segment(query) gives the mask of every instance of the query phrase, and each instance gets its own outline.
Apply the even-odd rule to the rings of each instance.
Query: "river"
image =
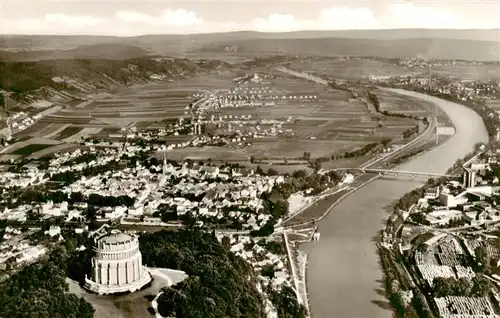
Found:
[[[309,261],[307,271],[307,282],[312,318],[361,318],[392,317],[392,312],[384,294],[383,278],[375,244],[375,236],[382,229],[395,201],[411,190],[422,185],[424,181],[388,179],[379,179],[358,190],[338,204],[319,224],[321,239],[317,242],[306,244],[300,248],[309,253]],[[410,161],[398,167],[399,170],[444,173],[457,159],[462,158],[473,150],[474,145],[479,142],[488,142],[488,134],[480,116],[464,106],[410,91],[391,89],[395,93],[424,99],[432,102],[443,110],[453,122],[456,129],[455,135],[443,144],[414,158]]]

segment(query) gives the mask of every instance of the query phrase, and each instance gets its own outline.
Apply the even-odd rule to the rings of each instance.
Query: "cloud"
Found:
[[[322,10],[319,16],[319,21],[324,28],[331,29],[359,29],[376,28],[378,24],[377,20],[374,16],[372,10],[364,8],[335,7],[328,9]]]
[[[418,6],[412,3],[397,3],[389,6],[389,15],[387,21],[388,27],[394,27],[398,28],[402,27],[417,28],[459,28],[463,26],[463,22],[458,16],[451,12],[436,8]]]
[[[290,14],[273,13],[266,18],[257,18],[253,20],[249,27],[252,30],[273,32],[288,31],[297,30],[301,28],[301,27],[305,27],[304,23],[301,23],[295,20],[294,16]],[[238,26],[241,28],[243,25]]]
[[[281,32],[303,30],[383,29],[392,28],[447,28],[474,27],[474,21],[464,19],[451,12],[434,7],[409,3],[393,3],[388,6],[386,11],[376,16],[370,8],[364,7],[333,6],[319,11],[316,18],[304,19],[287,12],[278,12],[262,17],[256,17],[247,21],[215,21],[205,20],[195,12],[182,8],[173,9],[169,8],[152,15],[143,13],[139,11],[119,11],[105,19],[89,15],[70,15],[62,13],[50,13],[39,19],[9,19],[6,14],[2,20],[1,33],[85,34],[136,35],[141,34],[221,32],[247,30],[266,32]]]
[[[19,33],[22,34],[57,34],[66,31],[69,33],[74,32],[81,32],[93,28],[101,24],[106,22],[106,20],[87,15],[83,16],[69,15],[61,13],[53,13],[45,15],[42,19],[10,19],[6,18],[2,19],[2,26],[0,29],[0,33],[13,34]]]
[[[301,30],[320,30],[343,29],[362,29],[375,28],[378,24],[371,10],[367,8],[353,8],[342,6],[340,7],[334,7],[322,10],[315,20],[296,19],[293,15],[286,13],[274,13],[265,18],[257,18],[248,24],[239,24],[239,29],[245,29],[266,32],[294,31]]]
[[[191,26],[202,25],[204,22],[195,12],[186,10],[182,8],[174,10],[168,9],[164,11],[158,16],[151,16],[146,14],[130,11],[120,11],[116,13],[116,18],[122,22],[131,23],[138,23],[145,24],[153,26]]]
[[[45,22],[62,26],[79,28],[90,27],[96,26],[104,22],[104,20],[87,15],[85,16],[72,16],[60,13],[54,13],[52,14],[47,14],[44,19],[44,23]]]

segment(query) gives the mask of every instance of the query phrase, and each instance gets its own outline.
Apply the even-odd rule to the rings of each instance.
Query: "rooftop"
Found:
[[[108,234],[98,239],[102,242],[104,243],[109,244],[123,243],[131,241],[134,239],[132,236],[121,232],[112,232]]]

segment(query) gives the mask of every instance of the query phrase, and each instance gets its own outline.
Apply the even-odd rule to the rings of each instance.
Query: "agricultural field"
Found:
[[[359,58],[344,58],[322,57],[304,59],[290,63],[290,68],[299,71],[308,72],[327,79],[331,78],[349,80],[361,80],[366,79],[370,76],[392,77],[412,75],[414,70],[410,68],[394,64],[388,61]],[[435,66],[431,69],[433,75],[446,77],[450,76],[468,80],[496,80],[500,79],[500,65],[469,65],[465,66],[455,65],[446,65],[444,66]],[[419,74],[427,74],[428,69],[420,69]]]
[[[81,149],[86,148],[86,146],[78,145],[76,144],[65,143],[57,145],[45,147],[34,152],[27,156],[27,159],[34,159],[36,160],[44,157],[49,156],[55,153],[67,152],[71,152],[77,149]]]
[[[220,116],[233,116],[251,115],[252,120],[267,120],[271,119],[285,121],[281,126],[282,131],[293,132],[293,137],[278,136],[259,138],[252,138],[248,141],[253,144],[245,149],[246,154],[259,158],[294,158],[301,157],[304,152],[310,152],[312,157],[323,157],[346,152],[362,147],[370,143],[379,142],[386,139],[400,139],[404,131],[417,125],[414,120],[394,117],[382,117],[369,111],[366,102],[354,97],[348,91],[328,89],[323,85],[281,75],[279,79],[266,79],[257,84],[253,83],[243,86],[255,90],[262,90],[268,92],[260,94],[263,99],[278,96],[274,106],[249,106],[222,108],[209,111],[209,115]],[[401,98],[387,101],[386,106],[392,111],[424,116],[428,111],[417,103],[407,103]],[[256,131],[255,124],[248,125],[243,123],[235,128],[243,133]],[[281,99],[282,96],[317,96],[317,100]],[[267,125],[259,125],[263,130]]]
[[[394,113],[400,113],[408,115],[423,117],[436,116],[440,126],[452,126],[452,124],[445,112],[438,107],[435,107],[429,100],[429,102],[405,96],[393,94],[384,90],[381,89],[374,91],[380,102],[380,107],[382,111],[388,111]]]
[[[218,84],[221,80],[217,76],[207,77],[202,76],[198,78],[188,79],[184,82],[164,82],[133,86],[114,94],[101,94],[94,96],[93,100],[78,103],[75,107],[67,107],[57,112],[44,117],[39,121],[14,135],[15,138],[24,138],[39,137],[70,142],[76,141],[83,137],[93,136],[100,133],[102,129],[111,129],[117,131],[124,126],[138,126],[138,128],[149,128],[149,125],[155,125],[159,128],[165,125],[157,123],[163,119],[177,118],[187,116],[186,107],[193,101],[192,94],[202,87],[210,89]]]
[[[27,145],[12,152],[11,153],[15,155],[26,156],[30,155],[43,149],[50,147],[50,145],[46,144],[29,144],[31,145]]]
[[[500,112],[500,99],[496,99],[494,100],[488,100],[486,105],[496,111],[497,113]]]
[[[290,68],[297,71],[306,72],[313,74],[326,79],[331,78],[349,80],[361,80],[366,79],[370,76],[406,76],[410,71],[396,65],[393,65],[386,61],[379,61],[360,58],[325,58],[319,57],[317,58],[303,59],[297,62],[290,63]]]
[[[61,131],[57,134],[56,139],[61,140],[63,140],[72,136],[80,132],[83,128],[81,127],[71,126],[67,126],[69,127],[66,127]]]
[[[58,141],[42,138],[25,138],[1,150],[0,154],[0,161],[4,161],[12,159],[17,160],[17,159],[27,157],[41,151],[52,148],[54,146],[62,144]]]
[[[189,159],[194,161],[199,160],[203,160],[209,158],[213,161],[249,161],[251,156],[244,151],[237,149],[228,149],[216,147],[189,147],[187,148],[181,148],[170,150],[167,152],[157,152],[155,156],[158,158],[163,158],[164,154],[166,155],[167,159],[181,161]]]
[[[428,108],[431,112],[433,109],[433,105],[429,102],[427,106],[419,100],[413,99],[399,95],[392,94],[387,91],[381,90],[376,90],[374,93],[376,94],[380,102],[380,111],[387,111],[391,113],[401,113],[407,115],[417,116],[422,117],[428,114]]]
[[[477,80],[481,81],[498,80],[500,79],[500,65],[496,64],[490,64],[488,65],[472,65],[458,66],[460,65],[452,66],[449,65],[445,66],[437,66],[432,68],[432,73],[440,76],[447,77],[449,76],[459,78],[463,80],[471,80],[475,81]]]
[[[299,158],[303,156],[304,152],[310,152],[312,157],[323,157],[330,156],[334,153],[342,153],[351,150],[357,146],[361,147],[367,143],[360,141],[322,141],[318,140],[314,141],[310,140],[278,140],[274,142],[269,142],[255,141],[251,146],[246,149],[247,153],[257,158]]]
[[[262,123],[262,119],[280,121],[278,129],[283,133],[275,133],[259,138],[248,137],[247,141],[250,145],[240,149],[217,147],[195,147],[168,151],[168,158],[179,160],[191,157],[227,161],[245,161],[251,158],[292,159],[303,157],[304,152],[309,152],[312,158],[341,154],[384,140],[401,140],[403,132],[415,126],[415,120],[393,117],[384,117],[374,113],[366,101],[347,91],[330,89],[323,85],[292,77],[282,73],[271,73],[279,77],[262,78],[259,82],[251,82],[239,85],[232,82],[235,77],[244,74],[243,72],[216,72],[196,77],[146,84],[135,85],[114,93],[96,95],[93,100],[80,103],[76,106],[64,108],[57,112],[44,117],[35,124],[16,134],[15,138],[28,138],[37,136],[71,145],[89,136],[103,138],[119,134],[122,127],[135,127],[139,130],[163,128],[162,120],[189,116],[187,106],[195,100],[193,94],[228,90],[240,87],[249,90],[262,91],[257,98],[267,102],[272,100],[275,105],[226,107],[205,110],[207,116],[232,116],[251,115],[252,120],[247,123],[242,122],[231,128],[216,128],[226,133],[236,129],[243,133],[255,133],[259,130],[272,130],[274,124]],[[382,103],[383,110],[421,116],[429,112],[425,105],[383,92],[377,92]],[[346,74],[357,74],[350,63],[368,71],[372,68],[376,70],[381,62],[373,61],[348,61],[346,65],[332,63],[331,67],[345,67]],[[164,137],[165,144],[178,143],[190,140],[193,136]],[[48,154],[53,149],[31,149],[33,156],[39,157]],[[327,59],[310,61],[312,68],[317,61],[328,67]],[[300,98],[314,95],[315,98]],[[335,74],[341,78],[343,73]]]

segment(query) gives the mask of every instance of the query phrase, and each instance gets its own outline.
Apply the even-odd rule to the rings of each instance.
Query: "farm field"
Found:
[[[194,100],[191,96],[197,90],[197,86],[182,85],[169,82],[162,82],[145,85],[136,85],[115,94],[109,94],[96,100],[84,102],[73,108],[67,108],[45,117],[35,124],[16,134],[16,137],[37,136],[46,136],[50,138],[56,138],[63,139],[71,137],[71,133],[73,129],[75,134],[81,132],[76,128],[98,128],[131,126],[143,122],[151,122],[169,118],[177,118],[186,116],[186,106]],[[208,79],[196,79],[202,83],[211,83]],[[71,126],[71,131],[67,128]]]
[[[36,152],[49,147],[51,146],[47,144],[30,144],[11,152],[11,153],[15,155],[26,156],[30,155]]]
[[[290,68],[294,70],[314,74],[325,79],[331,78],[349,80],[360,80],[367,79],[370,75],[375,76],[403,76],[409,73],[409,71],[403,68],[384,61],[377,61],[360,58],[311,58],[291,63]]]
[[[209,89],[220,86],[225,81],[215,76],[210,77],[202,76],[198,78],[188,79],[180,83],[168,82],[154,83],[143,85],[136,85],[114,94],[101,94],[97,99],[78,103],[77,107],[61,109],[60,111],[44,117],[34,124],[14,134],[14,138],[25,138],[40,137],[67,142],[73,142],[86,137],[100,133],[103,128],[110,128],[116,131],[125,126],[141,126],[145,128],[164,119],[182,117],[186,116],[185,107],[193,101],[192,94],[202,87]],[[161,123],[158,127],[165,127]]]
[[[396,95],[383,90],[377,90],[374,92],[378,98],[380,102],[380,107],[381,111],[387,111],[393,113],[401,113],[407,115],[419,116],[423,117],[428,113],[427,109],[433,110],[433,107],[431,103],[424,106],[422,102],[418,100]]]
[[[260,163],[261,164],[255,163],[246,162],[242,164],[249,169],[257,169],[257,167],[260,167],[263,171],[267,171],[269,169],[273,169],[277,171],[282,174],[288,173],[291,174],[296,171],[299,170],[303,170],[307,172],[312,172],[313,170],[309,167],[306,165],[276,165]]]
[[[500,112],[500,99],[496,99],[494,100],[488,100],[486,105],[491,108],[497,112]]]
[[[69,126],[65,128],[57,134],[56,139],[61,140],[63,140],[78,133],[79,132],[83,129],[82,127],[70,126]]]
[[[207,110],[207,115],[222,116],[231,116],[252,115],[252,123],[236,125],[241,132],[254,133],[258,130],[256,120],[275,120],[283,122],[277,129],[286,132],[286,136],[280,134],[263,138],[247,138],[251,145],[243,149],[207,147],[197,148],[174,149],[168,152],[168,158],[182,160],[189,157],[209,157],[215,160],[232,161],[246,161],[251,157],[272,159],[299,158],[306,152],[310,152],[312,158],[319,157],[328,157],[361,148],[368,144],[388,139],[399,140],[405,131],[417,125],[414,120],[392,117],[383,117],[370,111],[366,103],[349,92],[330,89],[321,84],[276,73],[279,78],[270,78],[239,85],[244,88],[264,91],[257,98],[269,101],[273,97],[274,106],[250,106],[228,107]],[[80,103],[78,107],[66,108],[43,118],[33,125],[15,135],[16,138],[27,138],[39,136],[55,141],[71,144],[89,136],[105,138],[112,134],[119,134],[122,127],[135,127],[139,130],[164,127],[160,120],[183,117],[188,115],[186,108],[194,100],[193,93],[232,89],[238,86],[232,82],[235,77],[244,74],[240,72],[221,72],[178,80],[136,85],[112,94],[102,94],[96,99]],[[428,111],[425,105],[384,92],[378,92],[384,109],[423,117]],[[164,137],[165,144],[178,143],[190,140],[193,136]],[[33,150],[33,156],[43,156],[58,148]],[[260,129],[272,129],[272,124],[262,123]],[[372,61],[374,70],[381,63]],[[350,64],[365,63],[348,61],[347,69]],[[311,98],[299,98],[310,95]],[[350,68],[352,74],[357,73]],[[329,64],[323,61],[325,67]]]
[[[66,143],[65,143],[53,146],[48,146],[33,152],[26,157],[29,159],[38,159],[51,155],[55,153],[65,152],[69,152],[73,151],[77,149],[81,149],[86,148],[86,146],[74,144]]]
[[[298,71],[302,71],[317,75],[326,79],[331,78],[349,80],[361,80],[366,79],[370,76],[405,76],[413,73],[413,69],[398,65],[392,64],[387,61],[378,61],[359,58],[338,58],[318,57],[305,59],[290,64],[290,68]],[[455,66],[447,65],[445,66],[433,66],[432,73],[439,76],[450,76],[468,80],[491,80],[500,79],[500,65],[483,65]],[[427,69],[421,69],[419,73],[427,73]]]
[[[246,151],[250,154],[257,158],[301,158],[305,152],[310,152],[312,157],[322,157],[329,156],[333,153],[341,153],[351,150],[357,146],[361,147],[366,143],[361,141],[348,141],[350,142],[342,141],[294,140],[278,140],[275,142],[262,142],[258,141],[253,143],[250,147],[247,147]]]
[[[206,158],[210,158],[214,161],[246,161],[250,160],[250,155],[241,150],[237,149],[229,149],[217,147],[189,147],[187,148],[181,148],[170,150],[167,152],[160,151],[155,154],[155,158],[163,158],[164,154],[166,154],[167,159],[174,160],[182,161],[188,159],[195,160],[199,158],[201,160]]]
[[[416,121],[409,119],[393,117],[384,117],[370,112],[366,103],[345,91],[328,89],[323,85],[296,78],[289,77],[280,73],[280,77],[276,79],[264,79],[259,83],[252,83],[241,87],[248,87],[254,90],[272,91],[260,94],[262,98],[269,99],[277,95],[278,99],[273,99],[275,106],[251,106],[227,107],[209,111],[209,115],[220,116],[232,116],[251,115],[252,120],[267,120],[272,119],[286,121],[281,127],[284,131],[293,132],[293,137],[278,136],[253,139],[249,140],[252,144],[244,150],[248,155],[258,158],[294,158],[301,157],[304,152],[310,152],[312,157],[323,157],[342,153],[363,147],[368,144],[388,139],[400,139],[404,131],[416,126]],[[386,104],[393,111],[410,113],[421,116],[427,115],[427,110],[416,102],[406,104],[403,99],[395,97],[394,101],[388,100]],[[255,125],[249,125],[242,123],[236,129],[242,132],[255,132]],[[312,96],[317,96],[316,100],[289,98],[295,96]]]
[[[60,142],[55,140],[40,138],[36,137],[38,138],[28,138],[24,140],[20,141],[17,142],[1,150],[2,155],[3,154],[16,154],[17,151],[25,152],[24,150],[20,150],[31,145],[43,145],[50,146],[60,144]],[[33,150],[34,149],[37,148],[42,149],[41,146],[34,146]]]

